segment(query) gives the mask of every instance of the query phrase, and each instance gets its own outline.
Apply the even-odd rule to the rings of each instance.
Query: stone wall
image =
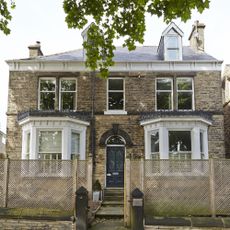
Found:
[[[230,158],[230,140],[229,142],[230,138],[230,105],[228,102],[226,105],[225,103],[224,110],[224,125],[225,131],[224,129],[225,135],[225,145],[226,157],[229,158]]]
[[[37,109],[38,99],[38,87],[39,77],[57,77],[57,79],[61,77],[77,77],[77,110],[82,111],[91,111],[92,105],[92,93],[93,82],[95,85],[95,90],[96,134],[96,162],[101,162],[104,151],[98,144],[99,139],[104,132],[111,128],[113,123],[118,123],[130,136],[135,146],[127,150],[134,154],[143,155],[144,151],[144,133],[143,128],[139,124],[139,118],[138,113],[144,111],[154,111],[155,107],[155,77],[183,77],[190,76],[194,78],[195,109],[212,112],[214,114],[213,119],[213,125],[209,129],[209,150],[212,155],[224,156],[224,149],[223,145],[224,141],[223,130],[223,114],[221,88],[221,80],[219,72],[182,73],[175,74],[169,73],[147,73],[141,75],[130,73],[111,73],[112,76],[125,76],[125,108],[129,115],[116,115],[112,116],[106,115],[102,115],[106,111],[107,89],[107,79],[102,79],[97,77],[93,80],[92,75],[83,73],[43,73],[21,72],[10,72],[9,87],[7,133],[7,154],[12,158],[20,158],[21,154],[21,129],[18,124],[17,119],[18,112],[31,109]],[[91,152],[90,145],[90,128],[87,129],[87,143],[88,153]],[[95,169],[97,174],[99,169]]]
[[[40,230],[54,230],[52,229],[59,230],[63,230],[63,229],[67,230],[71,230],[75,229],[73,223],[70,221],[50,221],[32,220],[16,219],[18,220],[10,219],[1,219],[0,222],[0,229],[4,229],[11,230],[18,229],[29,230],[33,229]]]

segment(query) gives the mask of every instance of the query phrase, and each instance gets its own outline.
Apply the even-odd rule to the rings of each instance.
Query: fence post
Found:
[[[216,215],[215,194],[215,179],[214,164],[214,160],[215,159],[211,158],[209,160],[209,174],[210,190],[210,204],[212,217],[215,217]]]
[[[10,159],[8,158],[6,158],[4,164],[4,192],[3,190],[4,198],[4,207],[6,208],[8,205],[8,195],[9,179],[9,169]]]
[[[88,228],[88,193],[87,189],[82,186],[76,191],[75,210],[76,208],[76,229],[79,230],[87,230]]]
[[[132,191],[132,215],[131,226],[131,230],[144,230],[144,211],[143,198],[144,194],[137,188]]]
[[[141,190],[144,191],[144,187],[145,181],[144,183],[145,177],[145,162],[143,157],[142,156],[141,160],[140,164],[141,162],[140,173],[140,178]]]
[[[125,226],[130,226],[131,217],[130,210],[130,194],[131,190],[130,179],[130,175],[131,165],[130,160],[131,159],[127,158],[125,160],[125,175],[124,180],[125,178],[124,196],[124,222]]]
[[[87,185],[88,195],[90,198],[91,200],[92,198],[92,178],[93,162],[92,157],[89,157],[87,163]]]
[[[77,166],[78,162],[77,164],[78,159],[73,159],[72,167],[72,171],[73,185],[73,194],[75,194],[74,193],[77,189]],[[73,196],[73,204],[75,203],[75,199],[74,195]]]

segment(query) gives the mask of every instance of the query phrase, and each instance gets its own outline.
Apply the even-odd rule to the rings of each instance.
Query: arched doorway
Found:
[[[120,136],[117,135],[113,135],[108,138],[106,142],[106,187],[124,187],[124,168],[125,148],[125,143],[124,139]]]

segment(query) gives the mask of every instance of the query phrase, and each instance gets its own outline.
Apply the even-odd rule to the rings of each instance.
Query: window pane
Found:
[[[74,80],[61,80],[61,91],[76,91],[76,81]]]
[[[62,147],[62,135],[61,131],[40,131],[39,134],[39,153],[61,153]]]
[[[55,104],[55,92],[42,92],[44,93],[40,93],[40,109],[43,110],[54,110]]]
[[[179,50],[177,49],[168,49],[167,51],[168,55],[168,59],[171,60],[178,60],[179,58]]]
[[[172,84],[170,83],[172,83],[171,79],[157,79],[157,90],[171,90],[172,88]]]
[[[200,152],[203,153],[204,152],[203,141],[203,132],[200,132]]]
[[[69,92],[64,92],[66,93],[62,93],[61,96],[61,109],[64,110],[74,110],[75,106],[75,93]]]
[[[108,139],[107,144],[107,145],[111,145],[112,144],[117,145],[115,144],[120,145],[124,145],[125,144],[123,140],[120,136],[112,136]]]
[[[191,151],[191,132],[189,131],[169,131],[169,151],[172,152]]]
[[[40,91],[55,91],[55,80],[50,80],[52,79],[47,80],[41,79],[40,82]]]
[[[79,154],[80,154],[80,134],[78,133],[74,133],[73,131],[71,138],[71,154],[76,154],[74,155]]]
[[[171,92],[158,92],[157,95],[157,110],[168,110],[172,109],[171,94]]]
[[[30,133],[29,131],[26,135],[26,159],[29,159],[30,155],[29,157],[30,153]]]
[[[191,78],[183,79],[178,78],[177,81],[177,89],[180,90],[192,90],[192,80]]]
[[[178,92],[178,109],[181,110],[191,110],[192,108],[192,92]]]
[[[156,132],[151,134],[151,153],[154,153],[159,152],[159,133],[157,130]]]
[[[167,42],[166,46],[169,48],[178,48],[178,37],[176,36],[171,36],[167,37]]]
[[[110,92],[109,95],[109,110],[123,110],[123,92]]]
[[[123,79],[109,79],[109,90],[123,90]]]

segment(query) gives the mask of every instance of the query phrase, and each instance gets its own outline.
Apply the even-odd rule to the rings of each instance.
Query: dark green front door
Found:
[[[122,146],[107,146],[107,156],[106,183],[107,187],[124,187],[124,147]]]

